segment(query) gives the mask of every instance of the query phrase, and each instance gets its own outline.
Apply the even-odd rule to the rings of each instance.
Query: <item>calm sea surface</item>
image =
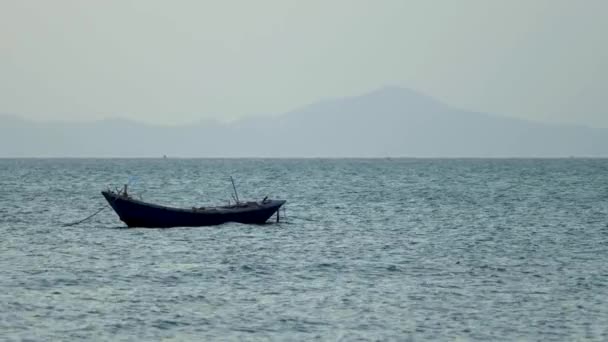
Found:
[[[384,340],[407,341],[430,340],[530,340],[535,341],[608,340],[608,160],[180,160],[4,160],[0,161],[0,340],[159,340]],[[79,226],[61,227],[88,216],[105,205],[99,192],[109,185],[119,186],[131,179],[131,191],[152,202],[186,207],[226,203],[231,194],[230,175],[235,177],[241,198],[260,199],[267,195],[288,200],[285,221],[261,226],[230,224],[209,228],[127,229],[109,208]]]

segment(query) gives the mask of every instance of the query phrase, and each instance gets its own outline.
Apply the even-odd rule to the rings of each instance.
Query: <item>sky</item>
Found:
[[[0,0],[0,112],[36,120],[94,120],[117,117],[158,124],[178,124],[210,120],[229,121],[254,115],[277,115],[326,98],[359,95],[387,85],[410,88],[434,97],[454,107],[551,123],[572,123],[597,127],[608,127],[608,19],[608,0],[521,0],[499,1],[475,0],[444,1],[368,0],[313,0],[205,1],[109,0],[99,1],[59,0]]]

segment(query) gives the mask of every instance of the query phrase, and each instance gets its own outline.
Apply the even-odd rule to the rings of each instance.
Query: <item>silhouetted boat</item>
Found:
[[[235,222],[249,224],[263,224],[276,213],[279,221],[279,210],[286,200],[271,200],[266,198],[258,202],[239,202],[237,197],[237,203],[232,205],[209,207],[203,207],[188,209],[176,208],[153,204],[138,200],[128,195],[125,187],[123,191],[102,191],[103,195],[122,221],[130,227],[166,228],[173,227],[193,227],[217,225],[228,222]]]

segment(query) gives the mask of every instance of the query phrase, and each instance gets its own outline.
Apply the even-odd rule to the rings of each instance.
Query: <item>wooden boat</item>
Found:
[[[193,227],[219,225],[228,222],[235,222],[249,224],[263,224],[276,213],[279,221],[279,210],[286,200],[273,200],[266,198],[258,202],[240,202],[236,196],[236,204],[223,206],[193,208],[189,209],[176,208],[153,204],[138,200],[128,195],[126,185],[123,190],[112,191],[110,190],[102,191],[102,194],[122,221],[130,227],[164,228],[175,227]]]

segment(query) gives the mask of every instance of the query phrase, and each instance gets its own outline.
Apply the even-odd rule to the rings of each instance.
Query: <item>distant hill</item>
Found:
[[[455,109],[427,96],[403,88],[387,87],[361,96],[336,99],[319,102],[274,118],[266,117],[249,118],[231,124],[201,123],[191,125],[163,127],[116,119],[88,123],[54,122],[40,123],[27,121],[11,116],[0,116],[0,157],[160,157],[164,155],[179,157],[567,157],[608,157],[608,130],[569,125],[551,125]]]

